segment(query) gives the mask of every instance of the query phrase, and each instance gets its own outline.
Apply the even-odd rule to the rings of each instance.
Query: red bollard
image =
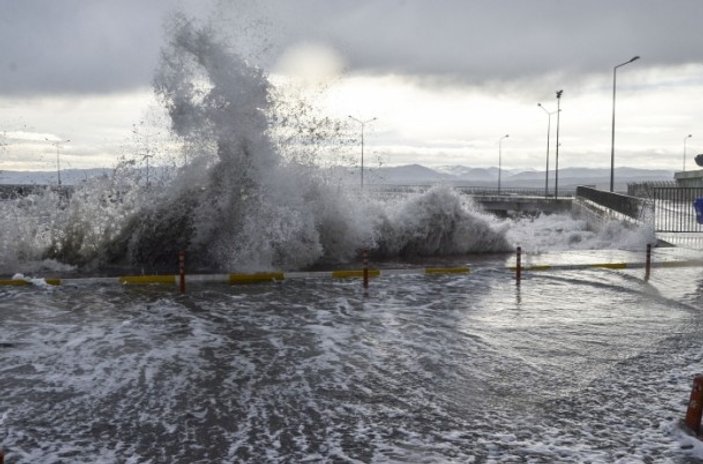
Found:
[[[186,292],[185,277],[185,251],[180,251],[178,256],[179,262],[179,283],[180,293],[183,294]]]
[[[703,374],[697,374],[693,380],[693,386],[685,419],[685,426],[697,435],[700,433],[701,419],[703,411]]]
[[[516,266],[516,284],[520,286],[521,276],[521,247],[519,246],[517,247]]]
[[[368,288],[369,275],[368,270],[368,254],[367,250],[363,250],[363,287],[366,291]]]
[[[647,244],[646,255],[646,259],[645,274],[644,281],[647,283],[650,277],[651,263],[651,244]]]
[[[1,449],[0,452],[0,464],[4,464],[4,453]]]

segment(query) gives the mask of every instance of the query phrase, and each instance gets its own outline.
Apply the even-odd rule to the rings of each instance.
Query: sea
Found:
[[[275,104],[275,92],[265,73],[242,60],[207,29],[176,17],[154,86],[169,116],[179,162],[169,178],[145,179],[126,162],[110,175],[84,182],[69,196],[50,190],[0,202],[0,275],[32,281],[28,287],[0,286],[0,447],[10,463],[703,463],[703,445],[682,427],[694,375],[703,372],[703,267],[662,267],[662,262],[702,260],[701,252],[684,247],[654,247],[650,279],[641,266],[593,267],[599,263],[643,263],[647,244],[658,244],[654,230],[611,221],[592,231],[583,220],[566,213],[495,218],[465,195],[441,185],[427,191],[383,198],[325,175],[307,155],[326,150],[344,129],[309,112],[304,105]],[[301,278],[246,285],[189,282],[185,295],[168,285],[125,286],[82,279],[127,274],[175,273],[178,251],[186,251],[188,273],[297,271]],[[469,267],[463,274],[381,273],[364,289],[359,278],[331,279],[309,271],[360,268],[362,250],[367,250],[372,268],[414,270],[430,267]],[[527,267],[518,285],[514,271],[517,246]],[[47,285],[45,277],[73,278],[60,286]]]

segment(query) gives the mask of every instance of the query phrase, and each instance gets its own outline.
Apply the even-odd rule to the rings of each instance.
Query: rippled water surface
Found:
[[[528,274],[519,288],[505,271],[485,270],[462,276],[397,276],[373,279],[368,297],[364,297],[358,282],[314,279],[238,287],[190,285],[188,295],[176,296],[171,288],[62,287],[51,289],[0,289],[0,389],[0,442],[11,462],[618,462],[698,462],[699,445],[681,432],[677,421],[684,415],[692,375],[703,370],[703,349],[700,344],[703,273],[700,268],[656,269],[649,284],[642,283],[642,271],[579,270]]]

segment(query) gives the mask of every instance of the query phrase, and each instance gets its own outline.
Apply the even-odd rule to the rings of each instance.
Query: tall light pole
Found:
[[[68,143],[72,141],[69,139],[61,141],[51,141],[47,138],[45,136],[45,140],[49,142],[54,145],[55,145],[56,149],[56,154],[57,176],[57,183],[59,187],[62,185],[60,171],[60,159],[59,154],[60,144],[63,143]]]
[[[545,198],[548,197],[548,191],[549,163],[550,139],[551,115],[556,113],[556,111],[550,112],[544,108],[541,103],[536,104],[547,114],[548,118],[547,142],[546,155],[545,181]]]
[[[692,137],[692,134],[688,134],[683,140],[683,171],[687,170],[686,169],[685,165],[686,163],[686,144],[688,139]]]
[[[360,174],[361,180],[361,187],[363,190],[364,184],[364,131],[365,125],[377,119],[376,117],[366,120],[361,120],[354,117],[350,115],[348,117],[353,120],[360,124],[361,130],[361,170]]]
[[[557,117],[556,140],[556,149],[555,172],[555,199],[559,198],[558,197],[558,180],[559,158],[559,149],[560,145],[559,141],[560,129],[560,103],[563,92],[563,90],[556,91],[557,105]]]
[[[502,161],[502,143],[503,139],[509,138],[509,134],[507,134],[500,138],[498,143],[499,147],[499,156],[498,177],[498,194],[502,193],[501,192],[501,183]]]
[[[614,158],[615,124],[615,114],[616,92],[616,72],[618,68],[633,62],[639,59],[639,56],[635,56],[628,61],[615,66],[613,69],[613,91],[612,114],[611,139],[611,162],[610,185],[610,192],[614,192]]]

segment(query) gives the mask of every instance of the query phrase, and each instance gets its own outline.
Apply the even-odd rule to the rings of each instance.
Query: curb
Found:
[[[185,275],[186,280],[191,283],[224,283],[232,285],[312,278],[350,279],[363,278],[364,273],[363,269],[307,272],[270,272],[248,273],[204,274]],[[176,273],[166,275],[129,275],[114,277],[56,278],[33,278],[21,277],[9,279],[0,279],[0,286],[27,286],[31,285],[42,286],[57,286],[71,284],[79,285],[92,284],[117,284],[125,286],[155,285],[178,285],[180,276]],[[448,275],[467,274],[484,270],[516,272],[518,266],[513,266],[482,268],[473,268],[469,266],[396,269],[368,269],[368,276],[373,277],[406,275]],[[608,269],[613,270],[646,268],[646,262],[611,262],[600,263],[565,265],[524,265],[520,267],[522,272],[532,272],[591,269]],[[695,260],[669,261],[652,263],[652,267],[667,268],[703,266],[703,261]]]

